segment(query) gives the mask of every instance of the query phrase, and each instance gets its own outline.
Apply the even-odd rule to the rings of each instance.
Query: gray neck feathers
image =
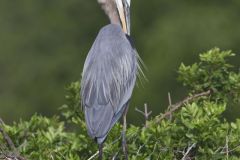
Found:
[[[102,8],[105,12],[108,17],[109,17],[110,21],[112,24],[116,24],[121,25],[121,24],[118,13],[116,5],[114,0],[98,0],[98,1]]]

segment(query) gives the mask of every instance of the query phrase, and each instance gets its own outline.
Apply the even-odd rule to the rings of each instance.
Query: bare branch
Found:
[[[169,106],[172,106],[172,103],[171,94],[172,93],[168,92],[168,96]]]
[[[173,105],[172,105],[171,109],[162,115],[161,116],[157,116],[155,120],[156,123],[159,123],[168,116],[170,115],[177,110],[183,106],[183,104],[189,103],[190,102],[200,97],[207,96],[211,94],[211,92],[209,89],[208,91],[200,93],[187,97],[183,100]]]
[[[170,92],[168,92],[168,97],[169,105],[167,110],[170,111],[172,107],[172,101]],[[172,114],[170,114],[169,117],[170,120],[172,120]]]
[[[230,153],[236,150],[236,149],[240,148],[240,145],[239,145],[234,148],[230,150],[228,150],[228,153]],[[226,154],[226,151],[222,151],[219,153]],[[222,148],[224,148],[223,146]],[[218,149],[218,151],[219,151],[219,150]]]
[[[187,160],[188,155],[192,149],[196,147],[196,143],[193,144],[189,147],[188,147],[187,151],[184,155],[181,160]]]
[[[149,118],[149,117],[152,113],[152,111],[148,112],[148,106],[145,102],[144,107],[144,112],[140,110],[137,108],[135,108],[135,110],[144,116],[145,120],[145,125],[144,125],[146,129],[148,125],[147,122]]]
[[[229,145],[228,142],[229,144],[229,139],[227,135],[226,138],[226,159],[228,160],[229,158]]]
[[[226,140],[226,142],[224,147],[222,147],[222,151],[219,153],[224,154],[226,154],[226,160],[230,159],[229,158],[229,152],[230,154],[231,150],[229,150],[229,138],[227,134],[226,138],[225,142]]]
[[[89,158],[87,159],[89,160],[93,160],[97,155],[98,157],[99,152],[98,150],[96,153]],[[105,149],[104,147],[103,149]]]
[[[145,115],[145,113],[139,109],[137,108],[135,108],[135,111],[139,112],[140,114]]]

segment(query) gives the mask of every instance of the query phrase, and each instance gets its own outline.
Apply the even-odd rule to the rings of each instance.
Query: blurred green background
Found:
[[[65,92],[64,87],[71,82],[79,80],[85,58],[100,28],[108,23],[108,19],[100,8],[95,0],[43,0],[39,1],[27,0],[16,1],[2,0],[0,3],[0,115],[6,122],[11,122],[20,118],[26,119],[36,112],[49,116],[58,112],[57,108],[65,102],[64,98]],[[240,0],[203,0],[199,1],[191,0],[152,0],[148,1],[140,0],[132,0],[132,35],[139,53],[148,68],[145,71],[148,81],[138,85],[134,93],[131,103],[129,117],[131,121],[141,118],[134,110],[135,106],[141,108],[144,103],[148,103],[149,107],[156,114],[164,110],[168,102],[166,93],[171,92],[172,98],[174,102],[186,96],[186,90],[176,81],[177,75],[177,69],[181,62],[188,64],[192,63],[198,59],[198,54],[211,48],[216,46],[222,49],[232,49],[236,54],[240,53]],[[228,116],[231,117],[233,112],[238,117],[240,110],[235,107],[235,110],[229,111]],[[240,55],[231,61],[239,67],[240,61]]]

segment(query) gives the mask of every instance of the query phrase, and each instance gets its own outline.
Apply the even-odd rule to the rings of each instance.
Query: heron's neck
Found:
[[[101,4],[102,8],[105,12],[107,16],[108,16],[111,23],[112,24],[116,24],[121,26],[121,24],[117,9],[116,4],[115,5],[114,1],[108,0],[106,2]]]
[[[117,12],[113,11],[115,12],[113,12],[109,14],[108,15],[109,18],[112,25],[113,24],[120,25],[121,27],[121,23]]]

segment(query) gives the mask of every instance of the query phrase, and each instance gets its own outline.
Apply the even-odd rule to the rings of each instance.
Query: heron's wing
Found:
[[[119,117],[119,113],[130,98],[132,93],[136,78],[137,64],[137,57],[134,49],[122,31],[121,28],[115,25],[108,25],[101,30],[94,43],[89,53],[85,63],[82,77],[81,90],[82,102],[85,109],[85,115],[89,133],[93,137],[99,137],[104,136],[109,130],[113,124],[113,119],[116,123],[115,116]]]

